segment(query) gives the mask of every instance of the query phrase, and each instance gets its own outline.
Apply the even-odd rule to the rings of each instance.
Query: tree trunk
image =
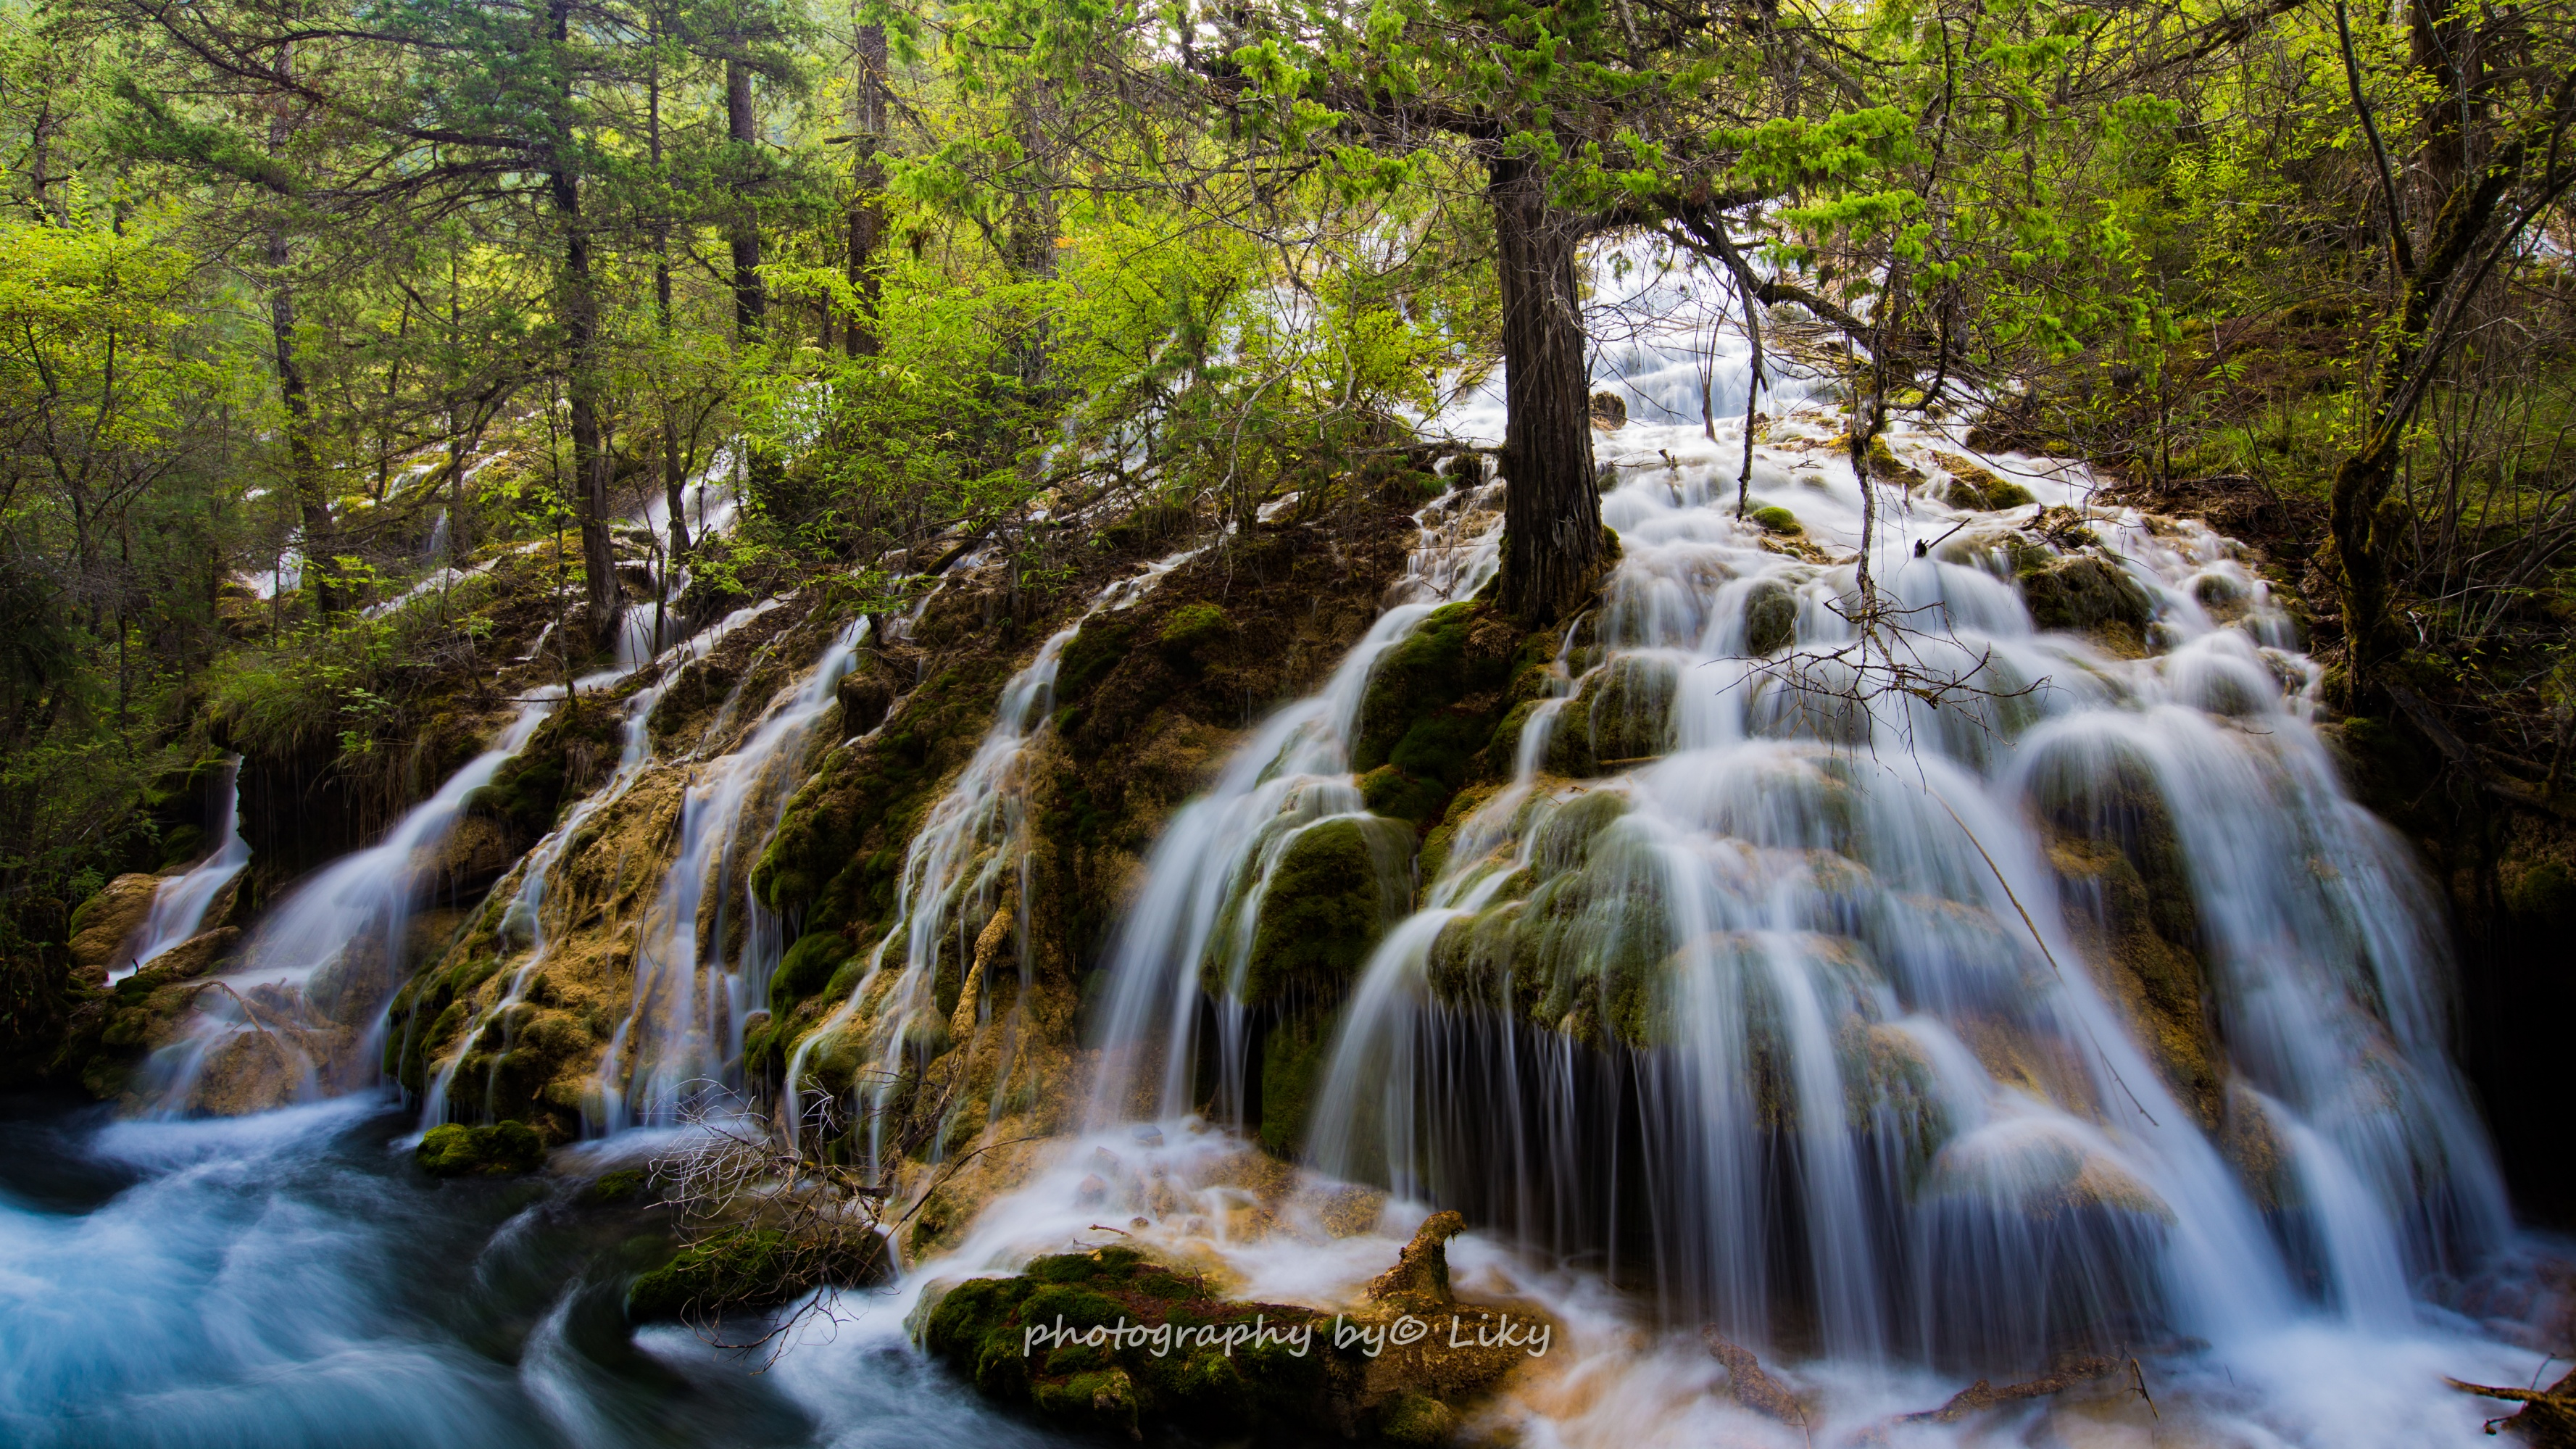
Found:
[[[887,40],[882,24],[863,24],[856,27],[856,65],[853,140],[853,195],[848,222],[847,279],[858,305],[845,322],[844,339],[847,356],[876,356],[882,348],[876,320],[880,288],[873,261],[885,235],[885,217],[881,196],[884,177],[878,154],[885,132]]]
[[[1488,194],[1495,222],[1505,378],[1506,428],[1500,461],[1507,483],[1499,603],[1504,610],[1537,625],[1552,624],[1594,587],[1607,561],[1591,444],[1587,375],[1577,276],[1579,229],[1573,218],[1548,205],[1545,177],[1527,161],[1505,157],[1490,163]]]
[[[737,56],[725,61],[727,131],[734,148],[737,192],[734,199],[737,210],[729,232],[738,342],[748,344],[763,328],[766,297],[758,270],[763,258],[758,216],[748,200],[757,153],[757,134],[749,70]]]
[[[318,612],[326,616],[346,607],[345,592],[335,585],[334,560],[340,544],[326,476],[314,444],[307,384],[293,348],[297,317],[293,291],[281,274],[288,261],[288,243],[282,228],[271,228],[267,241],[267,259],[274,277],[269,296],[273,347],[281,397],[286,413],[286,437],[291,485],[301,518],[306,581]]]
[[[574,463],[573,502],[580,526],[589,622],[596,638],[605,643],[612,635],[620,601],[609,529],[609,458],[603,448],[593,356],[597,311],[590,260],[590,239],[580,209],[579,182],[560,151],[548,157],[547,181],[552,205],[565,232],[565,258],[560,301],[565,328],[567,378]],[[555,45],[567,45],[571,0],[549,0]],[[563,100],[567,118],[570,110],[568,93]]]
[[[661,572],[665,579],[674,562],[688,554],[690,539],[685,516],[684,483],[672,406],[666,392],[661,400],[660,475],[666,507],[667,543]],[[657,327],[666,344],[672,333],[672,281],[669,263],[669,222],[658,206],[653,230],[655,253],[653,274]],[[648,74],[648,129],[649,157],[656,182],[666,182],[659,112],[661,95],[657,58]],[[659,33],[657,16],[648,32],[658,47]],[[660,625],[657,618],[657,649]]]

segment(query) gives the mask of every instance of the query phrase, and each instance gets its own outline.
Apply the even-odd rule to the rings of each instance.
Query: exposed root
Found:
[[[2054,1395],[2079,1384],[2110,1376],[2120,1369],[2119,1361],[2103,1357],[2089,1357],[2064,1361],[2050,1374],[2037,1379],[1997,1387],[1982,1378],[1938,1408],[1901,1416],[1896,1423],[1956,1423],[1976,1413],[2012,1402]]]
[[[1786,1385],[1765,1371],[1752,1351],[1725,1339],[1714,1325],[1703,1327],[1703,1338],[1713,1356],[1729,1371],[1728,1392],[1739,1404],[1786,1424],[1805,1429],[1809,1427],[1807,1407]]]
[[[2453,1379],[2445,1380],[2455,1389],[2489,1398],[2520,1403],[2523,1407],[2512,1414],[2487,1422],[2487,1431],[2491,1435],[2506,1427],[2539,1449],[2576,1449],[2576,1372],[2571,1372],[2546,1390],[2476,1385]]]

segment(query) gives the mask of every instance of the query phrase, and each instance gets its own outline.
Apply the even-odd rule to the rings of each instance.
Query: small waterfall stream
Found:
[[[747,829],[756,802],[769,802],[765,823],[773,829],[812,729],[834,700],[833,687],[849,669],[870,624],[864,617],[840,632],[794,688],[780,693],[733,751],[693,766],[682,809],[678,848],[641,926],[630,1008],[619,1022],[598,1067],[596,1126],[605,1132],[672,1120],[690,1083],[738,1083],[745,1016],[767,984],[783,945],[778,921],[744,887],[737,901],[733,886],[766,836]],[[745,944],[737,957],[726,955],[729,910],[747,911]],[[717,954],[701,959],[710,942]]]
[[[217,849],[182,874],[164,881],[158,889],[132,955],[106,977],[110,986],[197,934],[208,909],[223,887],[237,877],[250,860],[251,848],[239,831],[239,756],[234,757],[225,765],[221,807],[213,834],[219,842]]]
[[[237,965],[207,983],[183,1038],[157,1051],[145,1067],[163,1111],[232,1110],[309,1098],[324,1089],[345,1090],[375,1080],[383,1007],[406,967],[410,913],[429,884],[436,853],[463,812],[465,799],[523,747],[561,697],[560,686],[531,696],[496,741],[405,814],[375,846],[346,856],[294,888],[254,929]],[[214,1101],[205,1094],[210,1066],[226,1062]]]

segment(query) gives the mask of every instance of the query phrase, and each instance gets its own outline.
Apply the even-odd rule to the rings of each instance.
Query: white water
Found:
[[[767,836],[745,830],[754,802],[768,801],[770,829],[797,781],[783,775],[803,759],[813,726],[834,701],[834,687],[851,666],[870,625],[864,617],[839,634],[793,692],[780,694],[735,750],[697,765],[683,798],[679,848],[641,925],[630,1004],[599,1063],[588,1119],[603,1132],[673,1120],[690,1083],[738,1084],[745,1018],[760,999],[783,946],[781,925],[747,888],[748,849],[756,852]],[[738,956],[727,957],[728,910],[746,911],[745,945]]]
[[[1201,551],[1195,547],[1149,564],[1139,574],[1106,585],[1076,621],[1045,639],[1034,659],[1005,682],[990,726],[974,753],[913,833],[900,877],[895,920],[876,944],[852,993],[796,1044],[784,1076],[782,1117],[793,1141],[802,1130],[804,1085],[817,1048],[850,1055],[852,1120],[867,1123],[871,1165],[881,1144],[882,1109],[901,1086],[906,1046],[929,1047],[948,1024],[937,1017],[933,985],[944,950],[963,977],[976,967],[976,942],[998,909],[1011,910],[1019,993],[989,1099],[997,1105],[1011,1099],[1023,1011],[1030,986],[1026,748],[1048,721],[1061,652],[1093,616],[1134,607],[1173,570]],[[990,1021],[994,982],[967,980],[960,996],[974,995],[978,1013],[967,1029]],[[857,1040],[845,1040],[862,1020]]]
[[[214,897],[247,866],[252,849],[240,833],[238,775],[240,760],[237,755],[225,766],[224,803],[217,818],[218,848],[179,876],[164,880],[158,888],[134,953],[106,978],[111,986],[164,953],[195,936]]]
[[[524,745],[560,696],[560,690],[531,697],[496,741],[405,814],[375,846],[344,857],[296,887],[266,914],[218,988],[202,991],[183,1037],[155,1052],[144,1070],[163,1111],[177,1113],[200,1109],[202,1080],[212,1063],[245,1051],[271,1054],[263,1069],[286,1082],[285,1100],[311,1097],[329,1087],[343,1091],[375,1080],[382,1009],[406,966],[406,933],[414,906],[430,886],[435,853],[462,813],[464,801]],[[262,1092],[263,1105],[279,1089]]]
[[[1389,607],[1345,657],[1320,693],[1277,712],[1231,753],[1212,788],[1174,814],[1146,861],[1144,886],[1121,920],[1104,968],[1110,972],[1103,1039],[1108,1047],[1088,1113],[1093,1122],[1185,1113],[1199,1030],[1200,967],[1229,897],[1257,891],[1299,831],[1365,814],[1348,754],[1362,695],[1372,666],[1442,604],[1471,597],[1499,567],[1498,497],[1483,493],[1447,497],[1418,516],[1423,536]],[[1239,1067],[1244,1050],[1242,1014],[1222,1002],[1218,1049],[1228,1067]],[[1240,1106],[1229,1099],[1219,1110],[1234,1114]],[[1228,964],[1240,976],[1239,950]]]

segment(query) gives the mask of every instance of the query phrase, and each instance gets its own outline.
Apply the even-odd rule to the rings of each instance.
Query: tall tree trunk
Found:
[[[882,24],[861,24],[856,27],[853,138],[853,195],[848,221],[847,279],[858,304],[845,321],[844,340],[847,356],[876,356],[882,348],[877,324],[879,287],[874,261],[885,232],[885,217],[881,195],[884,178],[879,152],[885,134],[887,38]]]
[[[565,263],[560,284],[560,304],[565,328],[567,379],[574,464],[573,503],[580,524],[589,622],[596,638],[605,643],[614,629],[620,597],[609,530],[609,457],[603,447],[593,352],[596,337],[597,307],[591,270],[590,239],[580,208],[579,181],[561,150],[562,136],[548,160],[547,182],[553,207],[565,234]],[[556,47],[567,47],[571,0],[549,0],[549,15]],[[562,102],[562,125],[570,129],[569,69]]]
[[[2431,331],[2454,288],[2475,284],[2475,252],[2488,236],[2502,197],[2517,179],[2527,152],[2519,142],[2505,148],[2483,174],[2465,178],[2450,191],[2433,224],[2429,246],[2408,278],[2373,395],[2371,423],[2359,446],[2337,466],[2330,489],[2331,560],[2347,635],[2347,657],[2339,704],[2356,709],[2372,695],[2378,671],[2404,647],[2393,611],[2394,588],[2389,560],[2406,529],[2401,507],[2390,499],[2407,427],[2447,351],[2447,339]]]
[[[1507,481],[1499,602],[1504,610],[1538,625],[1553,622],[1594,587],[1607,561],[1591,442],[1587,375],[1577,276],[1579,230],[1574,218],[1549,205],[1544,175],[1526,160],[1503,158],[1490,162],[1488,194],[1496,229],[1507,423],[1500,461]]]
[[[752,100],[751,73],[738,56],[725,61],[727,131],[734,148],[737,192],[729,239],[733,269],[738,341],[747,344],[759,333],[765,319],[765,294],[758,270],[763,258],[758,216],[748,199],[757,157],[757,132]]]
[[[684,482],[674,415],[666,388],[660,401],[661,429],[659,466],[665,502],[668,540],[662,572],[666,580],[671,565],[688,552],[690,541],[685,514]],[[672,334],[672,283],[669,262],[669,222],[663,209],[667,202],[656,196],[654,284],[657,326],[666,343]],[[652,171],[657,182],[668,183],[663,168],[663,144],[660,122],[659,39],[658,14],[653,18],[649,34],[655,46],[655,58],[648,76],[648,133]]]
[[[308,386],[295,351],[294,338],[298,323],[294,292],[285,272],[292,255],[284,225],[272,222],[266,235],[266,262],[270,272],[269,304],[273,352],[285,414],[290,484],[302,525],[305,582],[318,613],[326,617],[346,607],[345,591],[338,587],[334,571],[341,542],[331,503],[327,478],[314,441]],[[282,101],[270,112],[267,141],[271,156],[282,154],[292,136],[292,126]],[[294,59],[291,44],[280,46],[276,65],[281,74],[292,75]]]

